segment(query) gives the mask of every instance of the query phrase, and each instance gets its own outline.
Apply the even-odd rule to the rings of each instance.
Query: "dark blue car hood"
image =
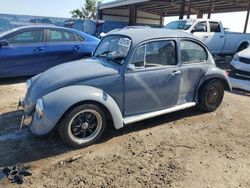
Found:
[[[56,66],[32,78],[32,83],[30,88],[26,96],[26,102],[28,106],[33,106],[37,99],[53,91],[62,87],[76,83],[82,81],[98,78],[106,76],[118,74],[119,70],[118,68],[108,64],[102,63],[97,59],[83,59],[85,60],[80,60],[67,63]]]

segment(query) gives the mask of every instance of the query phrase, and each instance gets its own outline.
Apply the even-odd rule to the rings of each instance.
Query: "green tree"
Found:
[[[100,1],[96,0],[86,0],[86,2],[84,6],[79,9],[72,10],[70,13],[72,14],[72,18],[78,18],[82,19],[86,18],[91,19],[96,18],[96,13],[97,3]]]

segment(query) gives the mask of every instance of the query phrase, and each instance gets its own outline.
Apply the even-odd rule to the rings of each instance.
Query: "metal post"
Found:
[[[180,8],[179,13],[179,19],[183,19],[184,15],[185,7],[185,0],[181,0]]]
[[[103,18],[103,14],[101,9],[98,9],[98,18],[102,20]]]
[[[203,18],[203,12],[202,11],[198,11],[197,14],[197,18]]]
[[[134,17],[133,24],[136,25],[137,21],[137,6],[135,4],[134,11]]]
[[[248,25],[249,16],[250,8],[250,1],[249,3],[247,13],[245,24],[244,31],[244,33],[246,33]]]
[[[190,17],[191,12],[192,0],[189,0],[188,4],[188,8],[187,19],[191,18]]]
[[[135,14],[133,13],[135,13],[134,8],[135,10],[134,4],[132,4],[130,5],[129,14],[129,26],[135,25],[134,24],[134,18]]]
[[[160,18],[160,27],[163,27],[164,25],[163,21],[164,23],[164,15],[161,15]]]
[[[210,19],[211,17],[212,8],[213,4],[213,0],[210,0],[209,5],[208,14],[207,18]]]

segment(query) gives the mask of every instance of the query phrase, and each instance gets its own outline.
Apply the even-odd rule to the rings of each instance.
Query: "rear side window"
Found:
[[[221,32],[220,25],[218,22],[209,22],[210,28],[210,32]]]
[[[20,33],[8,38],[7,39],[8,42],[13,45],[23,45],[27,44],[38,43],[43,42],[43,30],[36,30],[32,31],[27,31]]]
[[[144,45],[138,48],[137,49],[135,53],[131,62],[131,63],[135,65],[135,67],[154,67],[170,65],[175,65],[177,64],[176,57],[176,46],[174,41],[171,41],[165,40],[163,41],[156,41],[147,43]]]
[[[49,35],[49,42],[67,42],[74,41],[76,40],[74,34],[70,32],[57,30],[50,30]]]
[[[181,41],[181,46],[180,44],[181,52],[181,62],[184,64],[198,63],[205,62],[207,59],[207,53],[205,49],[199,44],[192,41]]]

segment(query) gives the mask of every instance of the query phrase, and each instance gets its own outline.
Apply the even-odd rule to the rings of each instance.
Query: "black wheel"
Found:
[[[105,113],[102,108],[97,105],[93,104],[84,104],[78,106],[73,109],[67,114],[65,115],[61,121],[61,123],[58,128],[58,131],[61,138],[66,144],[72,147],[84,147],[88,146],[92,144],[100,138],[106,126],[106,117]]]
[[[199,100],[198,107],[202,110],[206,112],[210,112],[214,111],[218,108],[222,101],[224,96],[224,87],[221,81],[217,80],[218,79],[213,79],[204,84],[201,88],[199,92]]]

